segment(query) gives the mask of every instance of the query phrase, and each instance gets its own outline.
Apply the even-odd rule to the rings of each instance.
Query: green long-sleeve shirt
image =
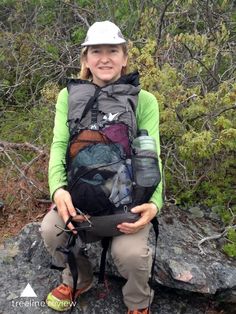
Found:
[[[67,181],[65,169],[65,156],[69,138],[69,131],[67,123],[68,113],[68,92],[66,87],[59,92],[56,106],[56,110],[53,134],[54,134],[51,148],[49,164],[49,185],[51,198],[53,198],[53,194],[58,188],[67,186]],[[138,129],[146,129],[149,135],[153,137],[156,140],[158,157],[160,154],[159,122],[159,107],[156,98],[150,93],[144,90],[141,90],[138,98],[138,104],[136,112],[136,116]],[[150,199],[151,202],[155,203],[158,208],[161,209],[163,201],[162,200],[162,183],[161,181]],[[159,157],[159,165],[161,170],[161,161]]]

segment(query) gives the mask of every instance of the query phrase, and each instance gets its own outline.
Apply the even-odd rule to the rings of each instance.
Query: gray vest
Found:
[[[101,88],[91,82],[84,80],[70,80],[67,87],[69,92],[68,105],[68,123],[71,137],[80,130],[87,128],[94,129],[98,129],[104,125],[107,121],[111,122],[117,120],[128,125],[130,130],[130,139],[136,136],[137,131],[136,118],[135,114],[138,101],[138,96],[140,89],[138,73],[136,72],[123,76],[114,83],[105,86]]]

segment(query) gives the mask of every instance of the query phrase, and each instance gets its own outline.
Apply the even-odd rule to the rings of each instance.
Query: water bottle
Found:
[[[157,155],[157,151],[155,139],[149,136],[147,130],[142,129],[138,133],[138,137],[134,139],[132,145],[134,153],[133,158],[133,162],[134,180],[137,185],[143,187],[151,187],[155,185],[159,179],[160,175],[158,164]]]

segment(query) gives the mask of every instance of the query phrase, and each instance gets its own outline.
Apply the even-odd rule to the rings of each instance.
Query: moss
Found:
[[[223,251],[229,256],[233,258],[236,258],[236,242],[234,243],[229,243],[224,245],[223,247]]]

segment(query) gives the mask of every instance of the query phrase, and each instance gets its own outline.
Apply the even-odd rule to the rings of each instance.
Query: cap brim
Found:
[[[100,41],[102,40],[94,41],[87,41],[81,44],[81,46],[86,46],[101,45],[105,44],[110,45],[114,45],[119,44],[126,43],[126,40],[124,39],[117,39],[119,40],[108,41],[104,40]]]

